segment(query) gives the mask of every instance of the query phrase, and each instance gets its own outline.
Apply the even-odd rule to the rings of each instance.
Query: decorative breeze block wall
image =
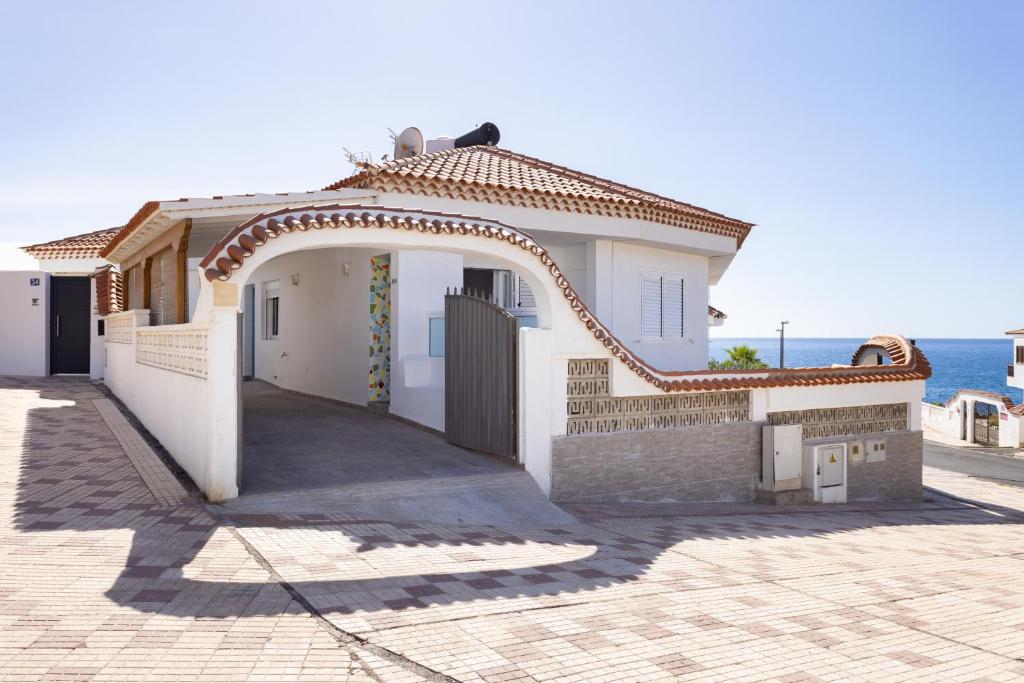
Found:
[[[133,342],[133,336],[135,328],[135,321],[133,315],[128,314],[124,315],[114,315],[106,318],[104,336],[107,343],[120,343],[129,344]]]
[[[154,329],[141,329],[137,330],[136,362],[181,374],[197,377],[205,380],[207,376],[208,329],[168,330]]]
[[[750,390],[686,393],[685,394],[656,396],[609,397],[609,359],[574,359],[568,361],[567,407],[568,415],[567,435],[660,429],[739,422],[751,421]]]
[[[815,409],[768,413],[768,421],[770,425],[786,425],[799,424],[803,425],[803,439],[829,438],[886,432],[909,431],[909,404],[903,403],[864,406]]]

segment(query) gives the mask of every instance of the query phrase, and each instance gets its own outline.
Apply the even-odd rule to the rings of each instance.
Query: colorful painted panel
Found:
[[[369,294],[370,332],[370,364],[368,388],[370,401],[390,401],[391,322],[391,293],[390,254],[371,257],[371,273]]]

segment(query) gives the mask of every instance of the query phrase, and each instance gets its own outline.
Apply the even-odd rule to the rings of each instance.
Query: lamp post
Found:
[[[785,368],[784,359],[785,330],[785,326],[790,322],[788,321],[781,321],[780,326],[777,330],[780,334],[780,345],[779,364],[779,368]]]

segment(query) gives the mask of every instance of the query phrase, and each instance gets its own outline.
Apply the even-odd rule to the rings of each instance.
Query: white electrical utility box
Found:
[[[881,462],[886,460],[886,441],[879,439],[877,440],[868,441],[866,445],[866,460],[868,463]]]
[[[802,485],[802,425],[781,425],[773,426],[767,425],[762,427],[762,489],[769,491],[783,491],[800,489]]]
[[[847,443],[815,446],[814,451],[814,496],[816,502],[827,503],[845,503],[847,498]]]

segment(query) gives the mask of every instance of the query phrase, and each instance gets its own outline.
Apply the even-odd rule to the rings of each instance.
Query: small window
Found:
[[[658,340],[677,341],[684,338],[685,280],[679,275],[643,271],[641,275],[641,337],[645,340]]]
[[[264,284],[264,338],[269,340],[278,338],[279,334],[280,302],[278,281]]]
[[[444,317],[436,318],[429,318],[429,357],[445,357],[445,321]]]

